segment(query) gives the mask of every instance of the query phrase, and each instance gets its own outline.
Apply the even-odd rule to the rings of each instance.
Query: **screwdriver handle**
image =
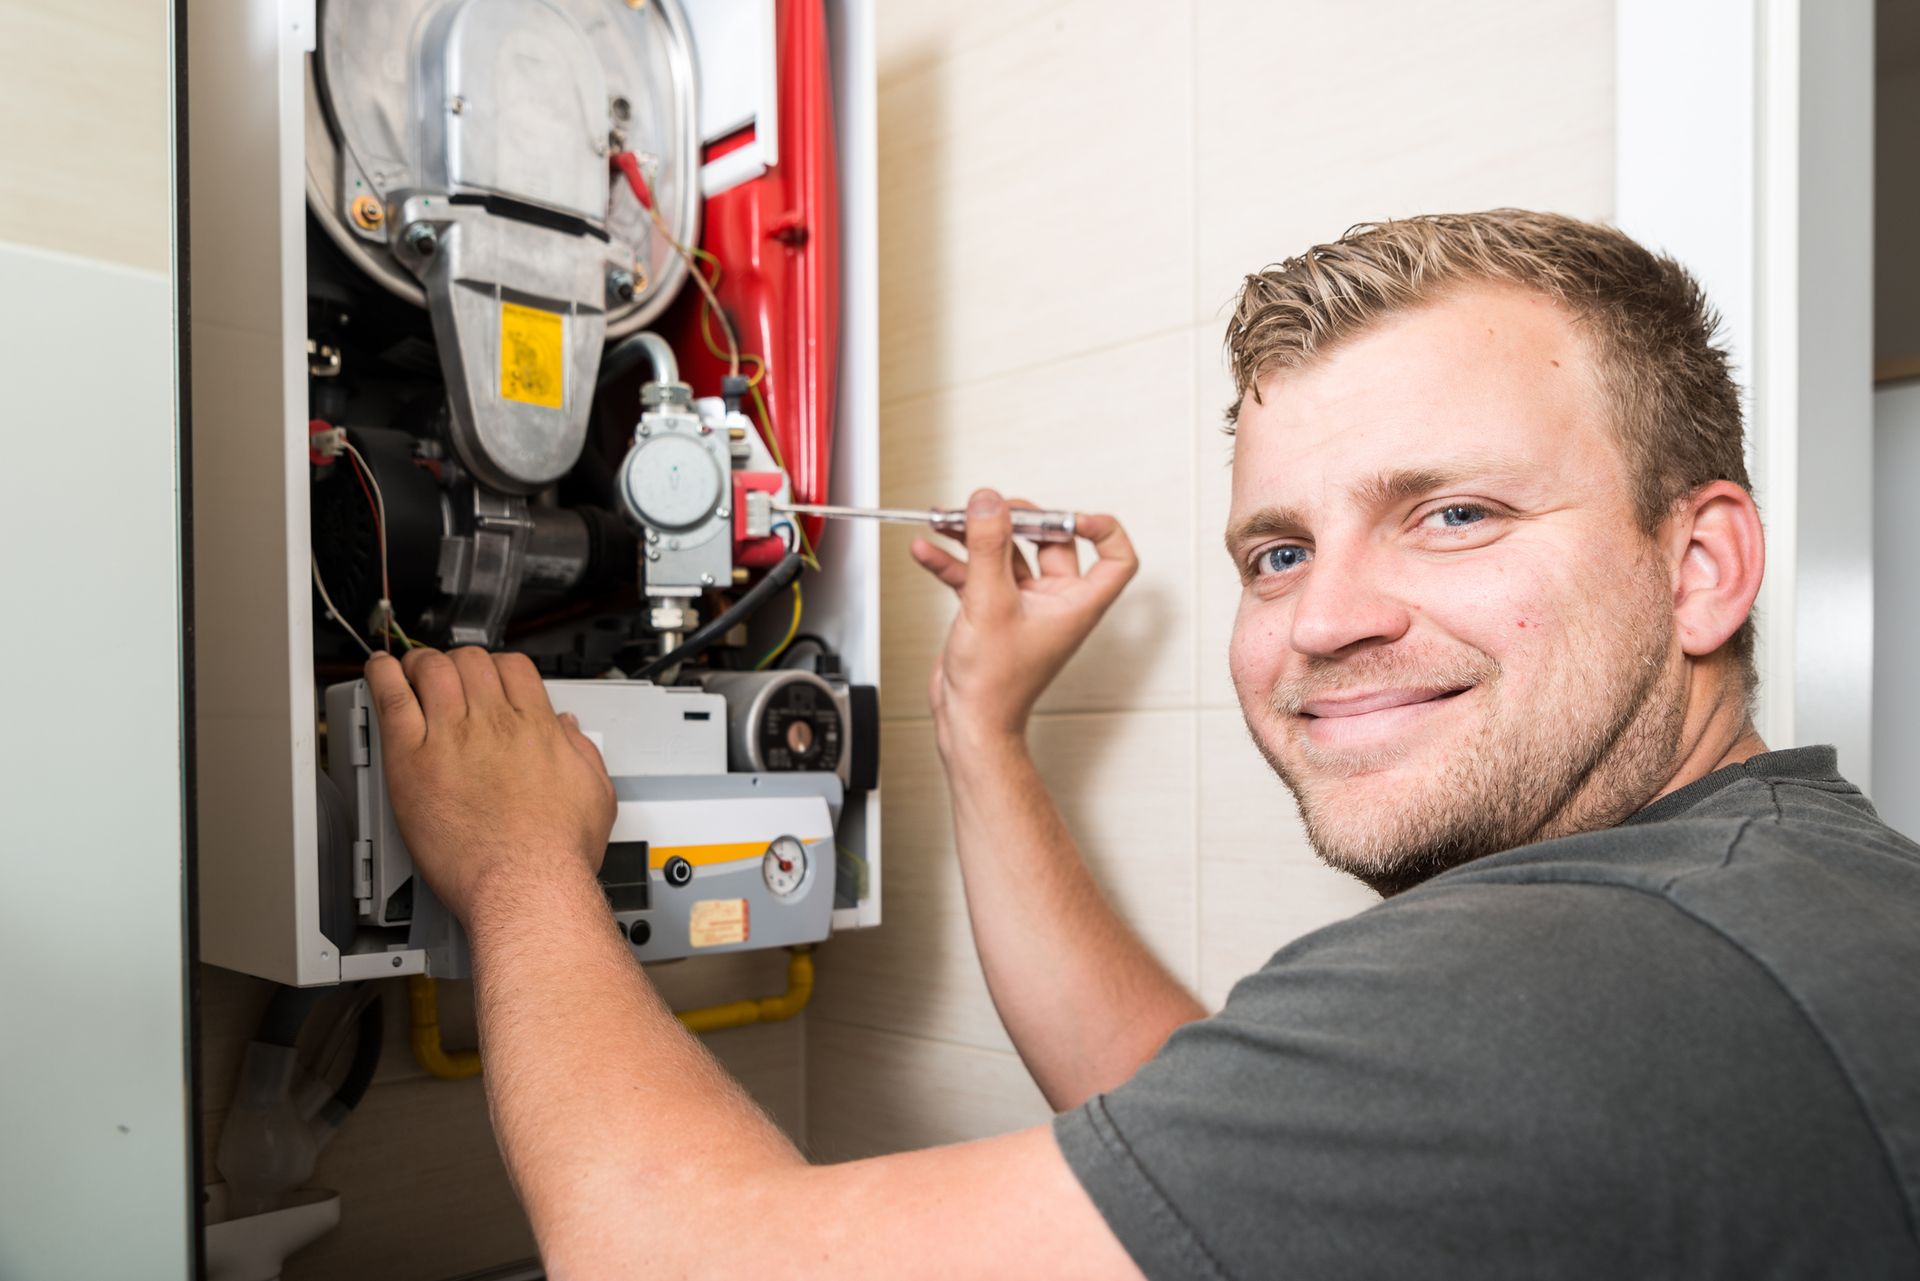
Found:
[[[1076,536],[1076,515],[1070,511],[1042,510],[1015,507],[1010,509],[1013,535],[1041,543],[1072,543]],[[967,522],[965,509],[934,509],[930,514],[930,523],[937,533],[964,540]]]

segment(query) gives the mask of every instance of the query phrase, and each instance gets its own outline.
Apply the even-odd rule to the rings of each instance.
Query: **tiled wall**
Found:
[[[149,271],[168,272],[170,265],[170,164],[168,108],[170,89],[167,6],[148,0],[107,0],[76,5],[56,0],[3,0],[0,4],[0,119],[11,123],[5,163],[0,165],[0,240]]]
[[[1231,389],[1220,360],[1224,308],[1242,274],[1373,217],[1512,204],[1605,218],[1612,204],[1613,6],[1605,0],[1373,0],[1185,0],[1157,3],[882,0],[879,16],[883,500],[892,506],[955,502],[983,483],[1047,504],[1116,512],[1128,526],[1143,560],[1142,574],[1043,702],[1032,735],[1044,773],[1111,895],[1159,955],[1211,1005],[1289,938],[1367,905],[1372,895],[1314,862],[1287,797],[1246,739],[1223,662],[1238,586],[1218,544],[1226,505],[1228,441],[1216,430]],[[817,1156],[841,1158],[990,1134],[1038,1122],[1048,1113],[995,1018],[971,944],[923,688],[950,611],[949,596],[908,560],[903,532],[887,546],[884,592],[885,925],[829,943],[807,1028],[808,1138]]]

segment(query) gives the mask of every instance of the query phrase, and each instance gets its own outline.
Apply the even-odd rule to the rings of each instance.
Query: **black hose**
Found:
[[[300,988],[282,985],[275,990],[253,1039],[271,1045],[289,1047],[296,1045],[301,1030],[315,1006],[335,990],[323,987]]]
[[[377,1068],[384,1041],[383,995],[376,995],[361,1011],[358,1019],[354,1053],[342,1083],[335,1092],[319,1109],[317,1119],[325,1125],[335,1129],[341,1126],[365,1096]]]
[[[815,656],[816,663],[819,658],[838,658],[837,652],[826,641],[823,637],[811,632],[803,632],[795,635],[774,665],[780,668],[790,668],[796,651],[804,645],[812,645],[819,651]]]
[[[331,1102],[349,1113],[362,1100],[374,1076],[383,1047],[384,1033],[383,997],[377,996],[362,1009],[359,1019],[355,1050],[347,1072]]]
[[[758,583],[747,590],[735,604],[688,635],[680,646],[652,660],[629,675],[634,680],[649,680],[662,671],[692,659],[715,643],[734,627],[750,617],[798,576],[803,563],[798,555],[789,553]]]

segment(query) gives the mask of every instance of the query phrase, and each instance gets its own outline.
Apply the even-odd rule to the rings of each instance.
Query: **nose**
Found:
[[[1385,581],[1362,548],[1337,549],[1323,545],[1317,551],[1300,590],[1295,594],[1290,633],[1291,646],[1296,652],[1313,657],[1333,657],[1370,644],[1387,644],[1399,640],[1409,628],[1411,614],[1390,583]]]

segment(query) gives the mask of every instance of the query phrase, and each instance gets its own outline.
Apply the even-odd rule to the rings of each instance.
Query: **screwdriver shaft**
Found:
[[[775,505],[776,510],[793,514],[835,518],[871,519],[885,522],[930,525],[935,531],[956,538],[964,538],[966,523],[965,509],[924,509],[864,508],[832,505],[788,503]],[[1041,510],[1015,507],[1010,510],[1014,535],[1037,542],[1050,543],[1071,543],[1076,535],[1076,515],[1069,511]]]

